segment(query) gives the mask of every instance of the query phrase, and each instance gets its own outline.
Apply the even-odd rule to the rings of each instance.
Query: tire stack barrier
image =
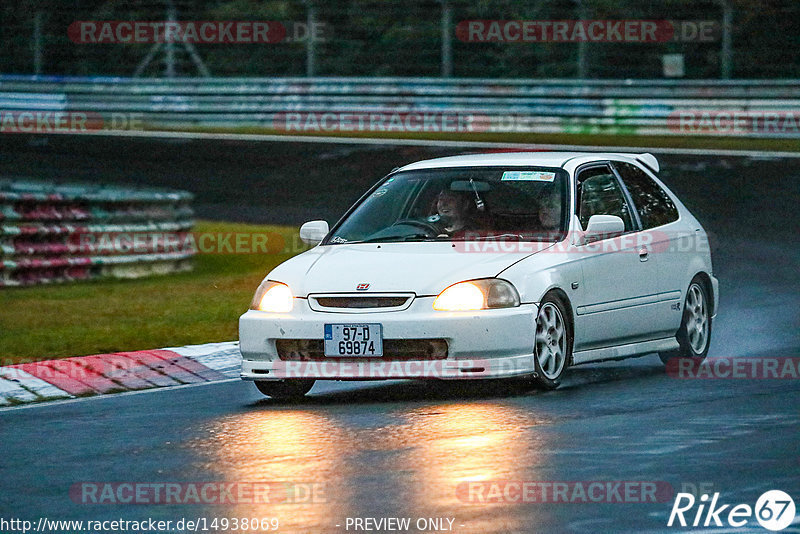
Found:
[[[109,277],[116,278],[136,278],[149,275],[191,270],[196,248],[183,246],[194,241],[187,238],[194,224],[190,203],[192,196],[189,192],[151,189],[132,189],[106,186],[71,184],[55,184],[30,180],[0,180],[0,287],[25,286]]]

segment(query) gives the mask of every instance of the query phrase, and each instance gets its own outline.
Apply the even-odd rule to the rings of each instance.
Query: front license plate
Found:
[[[324,324],[324,356],[340,357],[345,356],[378,357],[383,356],[382,339],[382,324]]]

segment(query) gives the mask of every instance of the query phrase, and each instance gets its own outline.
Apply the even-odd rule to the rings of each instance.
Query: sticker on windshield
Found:
[[[502,176],[501,181],[536,181],[553,182],[555,177],[555,172],[527,171],[505,171]]]

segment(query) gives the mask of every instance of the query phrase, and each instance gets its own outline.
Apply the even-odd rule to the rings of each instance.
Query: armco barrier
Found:
[[[800,137],[800,80],[514,80],[410,78],[207,78],[151,79],[97,77],[90,78],[0,75],[0,128],[3,132],[48,130],[48,113],[80,113],[86,129],[162,129],[254,127],[294,132],[359,131],[468,131],[560,133],[594,133],[640,135],[735,135],[751,137]],[[37,123],[34,112],[45,118]]]
[[[0,180],[0,287],[21,286],[105,277],[136,277],[191,269],[194,250],[177,247],[163,247],[163,241],[179,242],[179,238],[193,227],[193,213],[189,204],[192,195],[186,192],[82,185],[59,185],[28,180]],[[137,246],[132,246],[134,238],[138,239]]]

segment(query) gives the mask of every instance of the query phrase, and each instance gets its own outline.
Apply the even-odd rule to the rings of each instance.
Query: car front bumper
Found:
[[[311,310],[306,299],[296,298],[294,308],[290,313],[271,313],[249,310],[239,320],[240,348],[243,357],[241,378],[247,380],[276,380],[290,378],[305,378],[339,380],[422,379],[469,379],[511,377],[533,373],[533,337],[537,306],[529,304],[513,308],[460,312],[443,312],[432,309],[433,297],[418,297],[407,309],[400,311],[356,313],[323,312]],[[279,358],[276,343],[280,339],[323,340],[324,324],[378,323],[382,325],[384,340],[445,339],[448,347],[446,360],[394,359],[391,354],[384,354],[384,358],[328,357],[310,361],[286,361]]]

